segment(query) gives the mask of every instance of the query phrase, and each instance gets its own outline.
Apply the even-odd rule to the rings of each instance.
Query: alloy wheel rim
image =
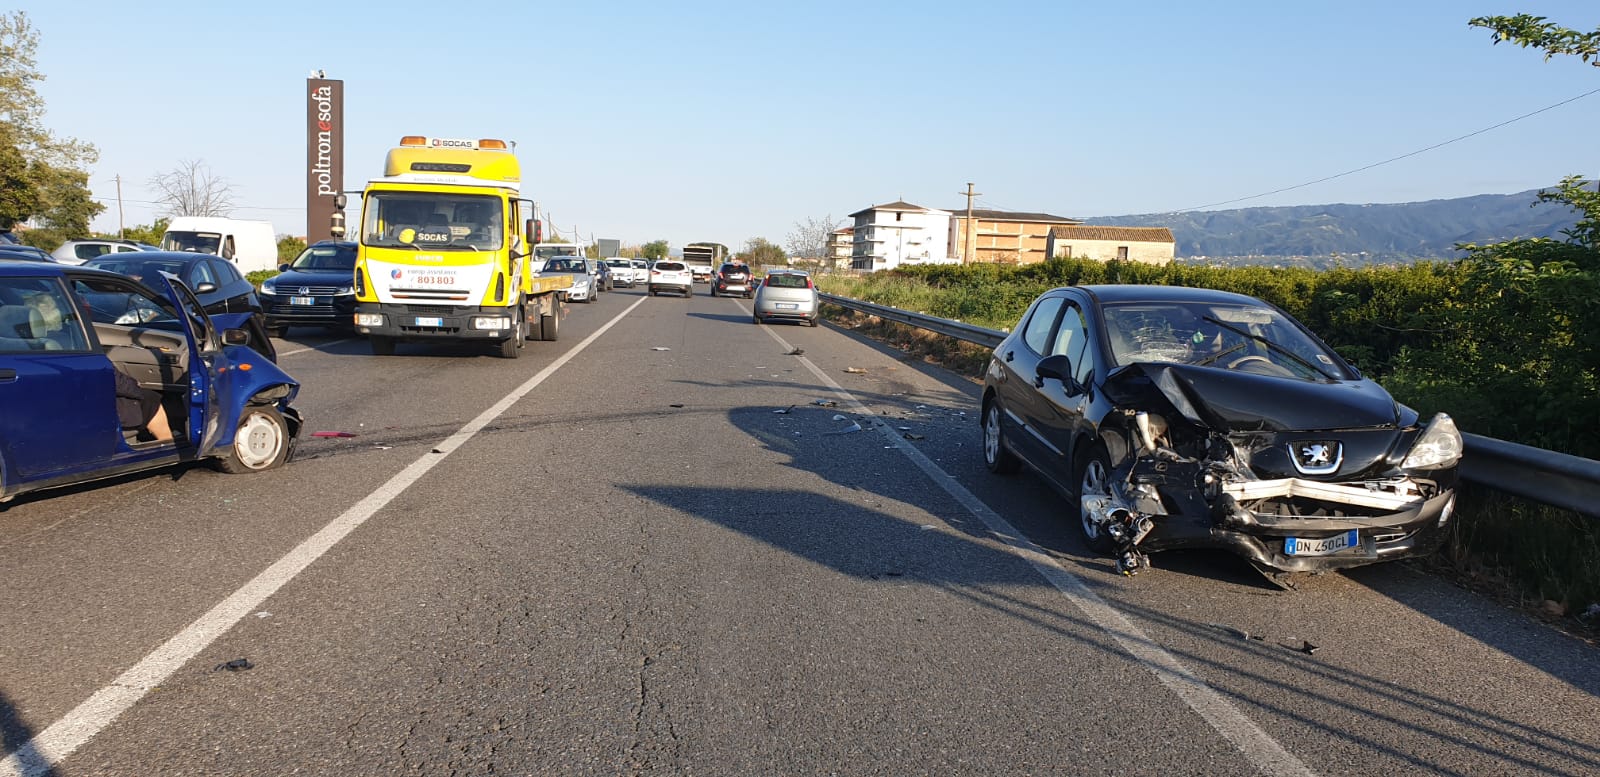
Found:
[[[991,465],[998,461],[999,449],[999,424],[997,407],[991,404],[985,417],[984,432],[984,447],[986,459]]]
[[[1086,496],[1104,496],[1109,494],[1106,485],[1106,474],[1104,466],[1099,459],[1092,459],[1087,464],[1080,487],[1080,505]],[[1080,506],[1080,520],[1082,524],[1085,535],[1092,539],[1097,538],[1100,533],[1099,525],[1091,519],[1089,509]]]

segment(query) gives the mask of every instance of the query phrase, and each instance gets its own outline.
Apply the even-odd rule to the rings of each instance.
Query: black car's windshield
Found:
[[[1141,362],[1188,364],[1310,380],[1324,380],[1346,378],[1338,360],[1284,315],[1270,308],[1258,306],[1164,302],[1106,304],[1103,311],[1112,356],[1119,365]]]
[[[368,194],[364,206],[362,241],[367,246],[425,250],[468,251],[496,250],[504,247],[504,215],[500,200],[494,196],[379,191]]]
[[[353,271],[356,263],[356,252],[353,247],[319,246],[311,246],[301,253],[290,266],[291,270],[314,272],[319,271],[336,271],[340,272]]]

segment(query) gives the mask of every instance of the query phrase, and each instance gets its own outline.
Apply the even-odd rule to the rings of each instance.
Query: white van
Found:
[[[205,253],[221,256],[234,262],[241,273],[275,269],[279,263],[276,238],[271,222],[213,217],[174,217],[169,223],[160,245],[163,250]]]

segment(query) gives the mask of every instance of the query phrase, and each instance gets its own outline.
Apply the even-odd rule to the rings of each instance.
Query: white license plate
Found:
[[[419,317],[415,319],[415,325],[421,327],[443,327],[443,319],[440,317]]]
[[[1358,531],[1351,530],[1332,537],[1317,539],[1296,538],[1290,537],[1285,539],[1285,554],[1293,556],[1318,556],[1331,554],[1359,546]]]
[[[315,304],[315,297],[291,297],[290,302],[291,305],[304,306],[310,306]]]
[[[798,305],[797,303],[776,303],[775,305],[776,309],[783,310],[793,310],[797,309]]]

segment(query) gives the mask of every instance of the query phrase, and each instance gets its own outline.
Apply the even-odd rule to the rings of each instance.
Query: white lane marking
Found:
[[[236,623],[394,499],[611,328],[645,300],[641,298],[460,429],[414,462],[288,553],[99,691],[0,761],[0,777],[45,777],[61,762]]]
[[[315,346],[309,346],[277,354],[279,358],[315,350],[322,347],[331,346],[353,341],[358,338],[346,338],[322,343]]]
[[[953,498],[986,525],[992,536],[1029,564],[1089,618],[1233,745],[1263,774],[1309,777],[1315,773],[1173,655],[1165,650],[1122,613],[1093,592],[1082,579],[1065,568],[913,446],[906,445],[893,427],[875,425],[888,441]],[[831,387],[836,395],[862,415],[872,417],[869,409],[804,355],[798,358],[818,380]],[[768,326],[763,329],[788,352],[794,348]]]

